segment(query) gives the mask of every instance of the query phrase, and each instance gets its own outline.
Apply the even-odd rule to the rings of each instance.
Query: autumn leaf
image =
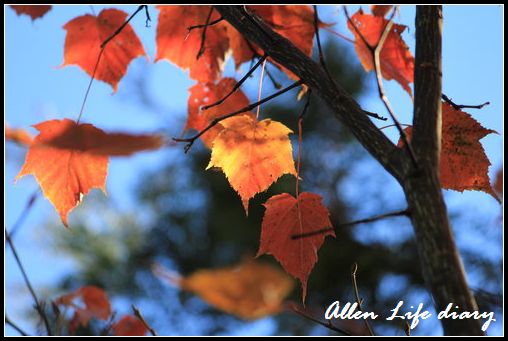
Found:
[[[302,300],[305,301],[308,277],[318,259],[317,252],[328,235],[335,237],[333,230],[305,238],[292,239],[292,236],[315,231],[332,226],[327,208],[321,203],[322,199],[319,195],[307,192],[303,192],[296,198],[287,193],[276,195],[270,198],[265,204],[266,210],[263,218],[260,245],[258,256],[266,253],[274,256],[288,273],[299,279],[302,285]]]
[[[375,16],[384,17],[393,7],[393,5],[371,5],[370,9],[371,9],[372,14]]]
[[[201,110],[201,107],[212,104],[224,98],[232,89],[237,83],[235,79],[231,78],[223,78],[216,84],[211,82],[207,83],[199,83],[190,88],[190,96],[188,100],[188,116],[185,130],[192,129],[200,131],[209,125],[213,119],[217,118],[226,114],[234,112],[247,106],[249,103],[247,96],[239,89],[233,93],[230,97],[221,104],[206,110]],[[207,147],[211,148],[213,141],[219,132],[223,129],[221,125],[216,125],[200,137]]]
[[[50,5],[10,5],[11,9],[12,7],[17,14],[17,15],[21,15],[24,14],[30,16],[32,20],[43,17],[47,12],[51,10],[52,6]]]
[[[440,179],[442,188],[459,191],[470,190],[484,191],[499,200],[491,186],[488,174],[488,170],[490,163],[479,140],[487,135],[496,132],[483,127],[467,113],[455,109],[449,104],[443,101],[442,106],[442,138],[440,160]],[[407,137],[411,139],[412,131],[412,127],[407,127],[405,130]],[[400,139],[398,145],[400,147],[404,144]]]
[[[202,83],[217,81],[221,76],[226,54],[229,47],[227,35],[224,26],[209,26],[206,31],[205,48],[203,55],[198,59],[196,59],[202,40],[202,29],[195,29],[188,33],[188,26],[205,25],[211,6],[171,5],[156,6],[159,11],[159,15],[156,38],[157,50],[155,61],[166,59],[184,70],[190,69],[190,77]],[[210,21],[218,19],[220,15],[214,10]]]
[[[241,198],[244,207],[247,213],[249,200],[258,193],[264,191],[281,176],[285,174],[296,174],[292,153],[291,143],[288,136],[292,131],[281,123],[267,119],[258,122],[253,116],[248,115],[230,117],[220,123],[224,128],[214,140],[211,158],[207,168],[218,167],[224,172],[231,186],[237,191]]]
[[[145,336],[148,331],[146,327],[139,319],[135,317],[130,315],[126,315],[112,326],[113,336]]]
[[[12,128],[5,124],[5,139],[8,140],[15,142],[21,145],[27,146],[31,144],[33,139],[32,135],[25,130],[23,129],[16,128]]]
[[[501,198],[503,195],[503,168],[501,167],[498,171],[496,175],[495,184],[494,182],[494,187],[495,191],[500,195]]]
[[[107,295],[103,289],[93,286],[86,286],[80,288],[73,292],[62,296],[55,300],[55,304],[62,305],[75,309],[75,311],[73,322],[86,327],[92,318],[96,318],[102,320],[107,320],[111,314],[111,305],[107,296]],[[70,328],[75,329],[75,325]]]
[[[178,277],[158,265],[155,270],[157,275],[184,290],[195,293],[205,301],[218,309],[246,320],[251,320],[278,313],[282,310],[282,303],[292,290],[294,285],[293,280],[283,272],[272,266],[258,261],[250,260],[236,266],[210,270],[199,270],[186,277]]]
[[[16,180],[28,174],[34,175],[42,190],[45,197],[51,202],[58,212],[64,225],[68,227],[67,214],[81,201],[82,195],[86,195],[92,188],[99,188],[105,193],[105,184],[109,155],[129,155],[137,151],[159,148],[162,144],[162,139],[157,136],[138,136],[123,134],[108,134],[90,124],[80,124],[68,119],[46,121],[33,126],[40,132],[29,148],[24,165],[17,176]]]
[[[414,59],[408,47],[400,36],[407,26],[397,24],[393,24],[392,28],[385,41],[382,49],[380,53],[380,64],[383,77],[388,80],[394,79],[406,90],[411,97],[413,93],[408,85],[414,81]],[[375,69],[373,54],[366,45],[361,37],[362,35],[371,47],[376,46],[385,28],[389,21],[380,16],[365,14],[361,9],[351,17],[352,23],[348,21],[348,27],[355,36],[355,49],[363,67],[368,72]],[[360,34],[354,29],[355,25]]]
[[[75,18],[63,26],[67,32],[64,48],[64,61],[62,66],[73,65],[77,65],[91,76],[92,76],[96,67],[99,55],[101,51],[101,44],[113,34],[125,21],[128,15],[126,12],[116,9],[105,9],[100,12],[98,16],[88,14]],[[113,38],[105,47],[95,74],[95,79],[103,81],[111,85],[116,93],[119,82],[126,72],[128,66],[133,59],[142,56],[147,56],[139,39],[132,28],[130,24],[127,24],[118,35]]]

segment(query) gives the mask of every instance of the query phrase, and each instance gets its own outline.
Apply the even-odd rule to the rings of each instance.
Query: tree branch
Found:
[[[357,281],[357,273],[358,267],[357,263],[354,263],[351,271],[351,275],[352,283],[357,304],[360,311],[360,312],[364,313],[364,311],[362,305],[363,301],[360,297]],[[368,331],[370,336],[375,336],[374,332],[367,319],[363,319],[366,327]]]
[[[398,148],[368,119],[367,114],[351,96],[338,84],[326,75],[326,71],[297,48],[288,40],[275,32],[259,18],[246,10],[243,6],[215,6],[216,10],[246,38],[261,48],[274,60],[298,76],[317,94],[329,105],[337,118],[347,126],[360,142],[381,164],[384,168],[400,181],[404,178],[404,175],[411,166],[410,161],[407,156]]]
[[[482,104],[476,105],[462,105],[454,103],[451,99],[444,94],[442,94],[442,99],[446,102],[450,104],[455,110],[460,110],[464,108],[481,109],[485,106],[490,104],[490,102],[488,101]]]
[[[403,186],[411,213],[411,217],[416,236],[418,252],[425,281],[434,299],[436,311],[441,311],[450,303],[459,306],[462,311],[477,311],[478,307],[468,286],[462,262],[456,246],[448,219],[446,206],[443,199],[439,177],[439,161],[441,137],[441,82],[442,6],[417,6],[416,13],[415,95],[412,145],[417,157],[419,169],[405,180]],[[479,320],[470,319],[466,320],[441,319],[445,335],[482,335]]]

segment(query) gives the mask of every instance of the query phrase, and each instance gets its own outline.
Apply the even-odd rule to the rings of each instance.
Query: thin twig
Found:
[[[121,32],[134,17],[136,14],[144,8],[146,9],[147,20],[146,23],[151,20],[148,12],[147,5],[140,5],[137,9],[118,29],[100,45],[100,51],[89,83],[86,91],[78,117],[76,121],[79,123],[82,116],[87,99],[92,85],[102,56],[106,46],[109,42]]]
[[[5,316],[5,324],[7,324],[9,325],[17,331],[20,335],[25,336],[29,336],[26,332],[22,330],[19,326],[10,320],[10,319],[6,314]]]
[[[228,98],[237,90],[241,87],[241,86],[250,76],[266,59],[268,55],[264,54],[258,61],[255,65],[251,67],[247,73],[240,79],[226,96],[212,104],[204,106],[200,109],[204,111],[213,107],[221,104]]]
[[[410,214],[409,208],[404,210],[402,210],[383,214],[374,216],[369,218],[358,220],[346,223],[337,225],[334,227],[325,228],[314,231],[301,234],[296,234],[291,237],[293,240],[296,239],[310,237],[316,235],[325,233],[330,231],[337,230],[341,228],[361,224],[374,222],[383,219],[391,217],[400,216],[409,216]]]
[[[332,80],[333,79],[325,62],[325,61],[321,45],[319,30],[319,21],[318,10],[316,5],[313,5],[314,13],[314,27],[317,44],[319,55],[320,63],[330,80]]]
[[[148,7],[147,5],[143,6],[145,7],[145,14],[146,16],[145,27],[148,28],[150,27],[149,22],[151,22],[150,13],[149,15]]]
[[[209,24],[202,24],[190,26],[187,29],[187,34],[190,34],[191,31],[195,29],[202,28],[209,26],[212,26],[217,24],[224,20],[221,16],[220,18],[217,19],[208,23]]]
[[[29,280],[25,270],[21,262],[15,247],[6,228],[5,230],[5,235],[6,241],[10,244],[11,250],[24,279],[25,283],[28,288],[31,295],[34,301],[36,310],[42,318],[49,336],[52,334],[48,318],[45,312],[43,307],[38,299],[34,290]]]
[[[363,314],[364,312],[362,306],[362,301],[359,294],[359,290],[358,288],[356,274],[357,274],[358,266],[356,262],[355,262],[352,269],[351,274],[352,282],[355,294],[357,304],[358,304],[359,309]],[[364,321],[365,325],[369,332],[370,336],[375,336],[374,332],[371,327],[367,319],[364,319]]]
[[[266,70],[265,69],[267,75],[275,88],[278,89],[282,88],[282,86],[275,78],[269,70],[267,67]],[[254,57],[262,58],[261,57],[261,55],[259,54],[251,43],[251,42],[245,39],[245,41],[250,50]],[[280,67],[272,63],[272,65],[273,65],[280,70]],[[265,51],[265,55],[268,57],[266,53]]]
[[[30,196],[27,201],[23,210],[13,225],[10,231],[10,237],[13,238],[16,233],[22,225],[27,217],[30,211],[38,197],[39,193],[39,189],[36,189]],[[6,246],[8,245],[7,243]]]
[[[397,118],[385,93],[383,85],[381,64],[380,61],[380,55],[381,51],[394,23],[392,19],[395,15],[398,9],[398,6],[395,6],[390,18],[389,17],[388,22],[379,40],[374,49],[374,63],[377,83],[378,87],[379,95],[391,117],[398,130],[405,147],[416,169],[418,166],[414,152],[411,145],[408,140],[407,136],[401,126]]]
[[[211,17],[212,14],[214,9],[213,6],[210,6],[210,10],[207,17],[206,22],[205,22],[201,37],[201,43],[200,48],[196,56],[196,59],[198,59],[202,56],[205,51],[205,45],[206,35],[207,29],[209,25]]]
[[[303,139],[302,135],[303,135],[302,123],[305,115],[310,104],[310,101],[312,92],[310,88],[309,88],[307,96],[307,100],[298,118],[298,142],[297,163],[296,186],[295,192],[296,196],[297,199],[299,195],[299,186],[300,172],[301,158],[301,154]]]
[[[239,110],[232,113],[227,114],[212,120],[210,124],[198,133],[192,137],[188,138],[173,138],[174,141],[179,142],[187,142],[185,149],[186,154],[196,140],[197,139],[221,121],[239,114],[250,111],[254,109],[259,105],[264,103],[274,98],[279,96],[288,91],[304,83],[303,80],[300,80],[295,82],[291,85],[265,98],[260,101],[253,103]]]
[[[321,325],[324,327],[329,329],[333,331],[347,336],[353,335],[349,332],[345,330],[339,328],[335,326],[330,323],[326,323],[313,317],[306,314],[298,309],[292,306],[292,310],[296,313],[305,318],[313,322]]]
[[[261,100],[262,90],[263,81],[265,68],[266,64],[266,60],[265,60],[262,65],[259,79],[258,92],[258,101],[260,101]],[[259,119],[260,109],[261,105],[259,105],[256,109],[256,119]]]
[[[485,106],[490,104],[490,102],[488,101],[482,104],[478,105],[460,105],[453,102],[452,99],[451,99],[444,94],[442,94],[442,99],[446,102],[450,104],[455,110],[460,110],[464,108],[481,109]]]
[[[146,329],[147,328],[149,330],[153,337],[154,336],[158,336],[157,332],[148,324],[142,315],[139,309],[133,304],[131,306],[135,316],[142,322]]]

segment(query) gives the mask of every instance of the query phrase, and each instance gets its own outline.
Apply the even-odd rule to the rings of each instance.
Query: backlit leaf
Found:
[[[292,131],[281,123],[267,119],[258,122],[253,116],[249,115],[231,117],[220,123],[224,128],[214,140],[211,158],[207,168],[218,167],[224,172],[230,184],[238,193],[247,213],[249,200],[256,194],[265,190],[281,176],[285,174],[296,174],[292,153],[291,143],[288,136]]]
[[[50,5],[10,5],[18,15],[24,14],[30,16],[32,20],[43,17],[47,12],[51,10],[52,6]]]
[[[296,198],[287,193],[276,195],[270,198],[265,204],[266,210],[263,218],[260,245],[258,256],[266,253],[274,256],[288,273],[299,279],[302,285],[302,300],[305,301],[308,277],[318,259],[317,252],[323,243],[326,236],[336,236],[333,230],[305,238],[292,239],[292,236],[315,231],[332,226],[327,208],[321,203],[322,199],[318,194],[303,192]]]
[[[397,24],[393,24],[392,28],[385,41],[382,49],[380,53],[380,60],[382,75],[385,79],[389,80],[394,79],[412,96],[412,92],[409,86],[414,80],[414,59],[408,47],[400,36],[407,26]],[[354,28],[352,24],[348,21],[348,27],[355,36],[355,49],[363,67],[368,72],[375,69],[373,54],[365,44],[361,37],[362,35],[371,47],[376,46],[385,28],[389,21],[379,16],[364,14],[361,9],[351,17],[353,23],[361,34],[361,36]]]
[[[73,65],[77,65],[91,76],[96,66],[101,49],[101,44],[113,34],[125,21],[128,15],[126,12],[116,9],[104,9],[96,16],[89,14],[78,17],[68,22],[64,27],[67,32],[64,48],[64,61],[62,66]],[[118,35],[113,38],[106,46],[97,68],[95,78],[104,81],[112,86],[115,92],[119,82],[126,72],[128,66],[133,59],[142,56],[147,56],[139,39],[132,28],[130,24],[127,24]]]
[[[134,316],[126,315],[112,326],[113,336],[145,336],[148,331],[146,327],[139,319]]]

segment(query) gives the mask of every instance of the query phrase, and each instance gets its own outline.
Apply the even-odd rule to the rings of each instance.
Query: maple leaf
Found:
[[[56,299],[54,303],[73,308],[75,312],[71,325],[71,329],[74,330],[78,325],[87,326],[91,318],[96,318],[102,320],[107,320],[111,314],[111,305],[107,296],[107,295],[103,289],[93,286],[84,286],[69,294],[64,295]]]
[[[459,191],[470,190],[484,191],[499,200],[491,186],[488,174],[488,169],[490,163],[479,140],[491,133],[497,133],[494,131],[483,127],[467,113],[455,109],[449,104],[443,101],[442,106],[442,137],[440,159],[440,179],[442,188]],[[409,139],[412,137],[412,127],[404,129]],[[399,139],[398,146],[403,147],[403,142]]]
[[[220,123],[224,128],[215,139],[213,143],[211,159],[206,169],[217,166],[224,172],[230,184],[239,194],[246,212],[248,212],[249,199],[258,193],[264,191],[283,174],[296,174],[292,153],[291,143],[288,136],[292,131],[281,123],[270,119],[266,119],[258,122],[252,114],[228,118]]]
[[[274,256],[288,273],[299,279],[302,285],[302,300],[305,301],[308,277],[318,259],[317,252],[328,235],[335,237],[333,230],[305,238],[293,239],[291,236],[315,231],[332,226],[327,208],[321,203],[322,199],[318,194],[303,192],[296,198],[287,193],[272,196],[265,204],[266,210],[263,218],[259,250],[257,256],[267,253]]]
[[[205,25],[211,6],[169,5],[156,6],[159,11],[159,16],[156,35],[157,51],[155,61],[166,59],[184,70],[190,69],[190,77],[202,83],[212,82],[220,78],[224,63],[226,53],[229,47],[227,34],[224,27],[220,25],[209,26],[206,31],[205,48],[203,55],[196,60],[197,54],[200,49],[202,40],[202,29],[195,29],[188,33],[188,26]],[[210,19],[212,22],[220,17],[215,10]]]
[[[248,260],[239,265],[217,269],[207,270],[199,270],[186,277],[179,277],[158,265],[155,270],[160,277],[184,290],[192,292],[214,307],[228,313],[247,320],[251,320],[278,313],[282,310],[282,303],[294,287],[294,281],[286,274],[273,266],[258,261]]]
[[[18,144],[27,146],[31,144],[33,139],[32,135],[25,130],[17,128],[10,128],[6,123],[5,126],[5,139],[8,140],[18,143]]]
[[[371,9],[372,14],[376,16],[383,17],[393,8],[393,5],[371,5],[370,9]]]
[[[11,9],[12,7],[18,16],[24,14],[30,16],[32,20],[43,17],[47,12],[51,10],[52,6],[50,5],[10,5]]]
[[[112,326],[113,336],[145,336],[148,330],[144,324],[139,319],[135,317],[130,315],[126,315]]]
[[[397,24],[393,24],[392,28],[385,41],[382,49],[380,53],[380,63],[382,75],[385,79],[389,80],[393,79],[397,81],[411,97],[413,93],[408,85],[414,81],[414,58],[405,43],[401,37],[402,32],[405,30],[406,26]],[[389,21],[380,16],[365,14],[361,9],[351,17],[353,23],[361,34],[361,36],[349,21],[347,26],[353,33],[355,37],[355,49],[363,67],[368,72],[375,69],[373,54],[365,44],[361,37],[362,35],[371,47],[375,47],[380,39],[383,32]]]
[[[162,145],[162,139],[157,136],[136,136],[124,134],[108,134],[90,124],[79,124],[69,119],[45,121],[34,126],[40,132],[29,148],[24,165],[17,176],[16,180],[27,174],[33,174],[40,186],[45,197],[51,202],[58,212],[64,225],[68,227],[67,215],[81,200],[82,195],[86,194],[93,188],[99,188],[105,193],[105,185],[108,163],[108,155],[129,155],[137,151],[158,148]]]
[[[234,112],[247,106],[249,103],[247,96],[239,89],[221,104],[206,110],[202,111],[201,107],[212,104],[225,97],[237,83],[235,79],[231,78],[222,78],[218,84],[212,83],[199,83],[190,88],[190,96],[188,100],[188,116],[185,130],[190,129],[194,129],[200,131],[207,127],[214,119],[226,114]],[[218,134],[223,129],[221,125],[216,125],[200,137],[207,147],[211,148],[213,141]]]
[[[116,9],[104,9],[96,16],[88,14],[75,18],[63,26],[67,33],[64,48],[64,61],[62,66],[73,65],[77,65],[91,76],[93,75],[101,49],[101,44],[112,35],[123,24],[128,15],[126,12]],[[139,39],[129,23],[105,47],[95,74],[95,79],[103,81],[111,85],[115,93],[119,82],[126,72],[128,66],[133,59],[142,56],[147,56]]]

